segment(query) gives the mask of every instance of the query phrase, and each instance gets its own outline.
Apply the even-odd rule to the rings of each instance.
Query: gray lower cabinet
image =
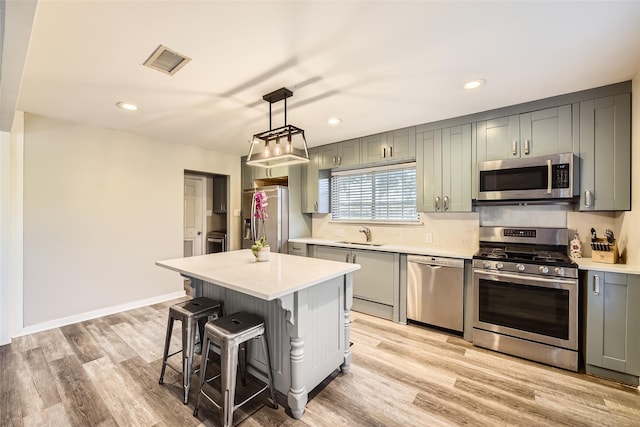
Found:
[[[472,200],[473,196],[472,185],[472,128],[471,124],[425,132],[417,135],[416,152],[417,210],[424,212],[468,212],[472,210]]]
[[[313,247],[312,256],[322,259],[360,264],[361,269],[353,273],[353,291],[354,301],[352,309],[358,311],[392,320],[396,319],[399,306],[399,276],[400,254],[376,251],[342,248],[314,245]]]
[[[579,211],[618,211],[631,209],[631,172],[631,101],[629,92],[615,96],[607,97],[580,102],[580,140],[579,144],[580,170],[580,200]]]
[[[558,153],[573,152],[572,111],[572,104],[483,121],[477,122],[477,161],[500,160],[514,158],[531,157]]]
[[[293,255],[306,257],[308,256],[307,251],[307,244],[303,243],[292,242],[288,242],[288,254]]]
[[[213,177],[213,213],[220,214],[227,214],[227,176],[217,175]]]
[[[640,303],[640,276],[598,271],[588,271],[587,287],[586,372],[608,377],[635,385],[639,385],[640,369]]]
[[[330,204],[329,201],[329,171],[319,171],[319,165],[320,155],[317,149],[313,149],[309,151],[310,161],[304,166],[302,174],[302,183],[301,187],[303,190],[301,195],[302,209],[302,213],[328,213]]]

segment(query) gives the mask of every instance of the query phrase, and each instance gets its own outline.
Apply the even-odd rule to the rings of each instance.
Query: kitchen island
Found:
[[[224,301],[226,314],[244,310],[264,316],[271,357],[273,378],[276,390],[285,395],[293,417],[300,418],[303,414],[308,398],[308,393],[339,367],[343,373],[348,372],[351,361],[349,340],[350,326],[349,313],[352,303],[352,273],[361,267],[356,264],[344,263],[275,253],[271,253],[269,262],[257,262],[249,249],[161,261],[157,261],[156,265],[175,271],[190,279],[194,297],[203,296]],[[251,343],[248,350],[250,363],[266,372],[265,358],[258,346]],[[250,368],[249,372],[266,382],[266,377],[256,370]]]

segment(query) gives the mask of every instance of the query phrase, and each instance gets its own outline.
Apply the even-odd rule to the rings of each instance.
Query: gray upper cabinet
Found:
[[[417,137],[416,151],[417,209],[423,212],[468,212],[472,210],[472,128],[471,124],[420,133]]]
[[[586,354],[587,372],[593,371],[591,367],[595,367],[626,374],[633,376],[636,383],[640,373],[640,309],[640,276],[598,271],[588,271],[587,298],[587,331]],[[630,382],[631,378],[616,377]],[[607,374],[598,370],[598,374]]]
[[[381,162],[379,161],[393,161],[397,160],[410,159],[416,157],[416,138],[415,127],[411,127],[373,135],[362,138],[362,164]]]
[[[319,165],[320,155],[317,149],[313,149],[309,153],[311,161],[306,164],[302,174],[302,186],[303,192],[301,196],[302,202],[302,213],[329,213],[329,173],[319,170]]]
[[[572,121],[572,105],[566,105],[557,107],[483,121],[477,123],[477,161],[496,160],[502,160],[512,158],[528,157],[569,152],[573,152]]]
[[[359,165],[361,163],[360,142],[360,138],[349,140],[318,147],[319,159],[318,166],[320,170],[333,168]]]
[[[630,170],[631,164],[631,97],[629,93],[580,102],[580,140],[579,144],[580,170],[580,201],[579,210],[584,211],[618,211],[631,209],[631,174]]]
[[[227,176],[217,175],[213,177],[213,213],[220,214],[227,214]]]

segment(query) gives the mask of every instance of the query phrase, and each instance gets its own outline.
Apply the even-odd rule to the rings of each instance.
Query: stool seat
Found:
[[[222,426],[231,427],[233,423],[233,411],[266,390],[270,390],[274,408],[278,408],[272,376],[270,358],[264,320],[260,316],[245,312],[237,312],[221,318],[208,322],[205,327],[203,353],[200,374],[200,386],[193,415],[197,416],[202,395],[222,411]],[[260,339],[265,357],[268,383],[254,394],[239,404],[235,405],[236,375],[238,368],[238,356],[240,356],[240,368],[243,386],[245,383],[244,378],[246,371],[246,343],[253,339]],[[206,370],[209,352],[211,344],[217,345],[220,349],[220,374],[210,378],[206,379]],[[221,378],[221,393],[223,401],[220,405],[203,391],[203,385],[219,377]]]
[[[210,317],[218,318],[223,316],[223,302],[204,297],[199,297],[175,304],[170,307],[168,320],[163,359],[159,384],[163,384],[165,371],[167,366],[179,372],[167,362],[168,358],[178,353],[182,352],[183,356],[182,370],[184,394],[183,403],[187,404],[191,382],[191,378],[194,372],[193,367],[193,362],[195,351],[195,341],[196,329],[198,330],[200,341],[203,342],[204,328],[206,323]],[[182,349],[169,355],[169,351],[173,328],[173,324],[176,319],[182,322]]]

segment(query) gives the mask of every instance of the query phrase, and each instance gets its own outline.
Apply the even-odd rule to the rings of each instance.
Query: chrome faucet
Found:
[[[366,241],[369,242],[371,241],[371,231],[368,227],[364,226],[362,226],[361,228],[360,226],[359,232],[360,232],[364,233],[366,237]]]

